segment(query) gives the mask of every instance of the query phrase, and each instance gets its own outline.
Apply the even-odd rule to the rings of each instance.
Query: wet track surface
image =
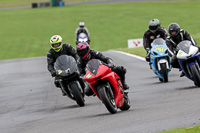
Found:
[[[176,69],[171,71],[168,83],[160,83],[158,79],[150,69],[147,62],[119,53],[110,51],[108,52],[104,52],[105,55],[111,57],[117,65],[123,65],[127,68],[128,72],[126,75],[127,82],[130,87],[129,96],[131,103],[131,108],[127,111],[123,111],[118,110],[117,114],[111,115],[97,97],[85,97],[86,103],[85,107],[80,107],[73,101],[67,97],[63,97],[60,90],[54,87],[53,80],[47,70],[46,57],[31,58],[0,61],[0,133],[57,133],[106,133],[155,133],[175,128],[188,127],[200,124],[200,105],[200,88],[194,86],[193,82],[189,80],[185,77],[181,78],[179,77],[180,73]]]

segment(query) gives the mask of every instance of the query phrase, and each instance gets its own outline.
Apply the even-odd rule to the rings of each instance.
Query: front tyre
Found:
[[[110,93],[109,90],[104,86],[100,86],[97,88],[98,92],[98,93],[102,101],[106,107],[108,111],[112,114],[115,114],[117,111],[117,107],[114,99],[112,98],[111,97],[111,93],[110,95],[111,91]]]
[[[163,77],[163,82],[168,82],[168,72],[167,68],[166,63],[162,63],[161,65],[160,63],[161,70],[161,74]]]
[[[78,87],[77,82],[74,82],[69,85],[73,96],[74,96],[74,98],[79,106],[82,107],[85,105],[85,101],[82,94],[81,93],[79,86]]]
[[[196,65],[197,64],[192,64],[194,65],[189,66],[192,76],[194,80],[195,85],[199,87],[200,87],[200,75],[198,74],[200,74],[198,69]]]

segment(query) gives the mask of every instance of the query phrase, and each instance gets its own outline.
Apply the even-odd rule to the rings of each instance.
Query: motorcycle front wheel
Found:
[[[99,86],[101,87],[97,88],[99,95],[102,101],[106,107],[108,111],[112,114],[115,114],[117,111],[117,107],[114,99],[112,97],[111,99],[111,94],[109,93],[112,93],[108,90],[110,89],[108,89],[104,86]]]
[[[82,96],[81,91],[78,85],[77,86],[77,82],[74,82],[69,85],[71,90],[72,94],[74,97],[77,103],[80,107],[83,107],[85,105],[85,101],[83,95]]]
[[[161,65],[160,63],[161,69],[161,74],[163,77],[163,82],[168,82],[168,72],[167,68],[166,63],[162,63]]]
[[[194,65],[189,66],[192,76],[194,80],[195,85],[199,87],[200,87],[200,74],[198,69],[196,65],[197,64],[192,64]]]

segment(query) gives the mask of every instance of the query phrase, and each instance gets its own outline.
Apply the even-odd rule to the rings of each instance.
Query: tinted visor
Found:
[[[77,52],[80,57],[84,57],[88,52],[88,46],[87,48],[79,50],[77,50]]]
[[[54,43],[56,44],[52,44],[52,47],[56,48],[60,46],[62,44],[60,43]]]
[[[169,31],[170,35],[176,35],[177,31],[175,30],[171,30]]]
[[[149,26],[149,29],[151,30],[155,30],[159,27],[157,26]]]

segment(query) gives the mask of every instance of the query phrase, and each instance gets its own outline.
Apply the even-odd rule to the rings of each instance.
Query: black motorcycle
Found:
[[[58,78],[62,91],[71,99],[76,101],[79,106],[81,107],[85,105],[84,94],[84,90],[85,86],[84,81],[79,75],[77,64],[74,58],[70,56],[66,55],[62,55],[57,58],[57,59],[54,66],[56,71],[56,74]]]

